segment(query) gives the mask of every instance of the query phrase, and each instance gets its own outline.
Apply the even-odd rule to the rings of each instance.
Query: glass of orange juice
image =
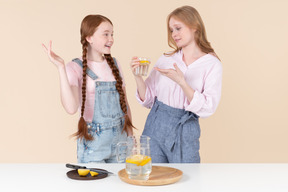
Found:
[[[150,63],[151,63],[150,59],[145,57],[140,57],[138,58],[140,62],[139,68],[138,66],[135,70],[135,74],[138,75],[143,76],[147,76],[148,71]]]

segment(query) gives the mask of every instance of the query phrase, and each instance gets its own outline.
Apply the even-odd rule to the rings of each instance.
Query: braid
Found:
[[[83,117],[85,108],[86,94],[86,78],[87,62],[87,47],[88,47],[87,43],[84,43],[82,47],[83,51],[82,50],[83,67],[82,82],[83,80],[82,85],[82,100],[81,113],[81,117]]]
[[[82,50],[83,68],[83,73],[82,80],[83,78],[82,87],[82,101],[81,112],[81,116],[78,123],[78,131],[73,135],[75,136],[82,139],[83,137],[87,140],[93,140],[93,138],[92,136],[88,134],[88,130],[86,122],[83,116],[84,116],[85,105],[86,97],[86,80],[87,74],[86,76],[87,64],[87,55],[88,43],[85,39],[82,43]]]
[[[120,97],[119,99],[121,108],[125,115],[125,121],[123,131],[125,131],[127,134],[128,132],[128,127],[133,127],[135,128],[132,124],[131,120],[128,115],[127,112],[127,107],[125,94],[122,87],[123,82],[118,69],[115,64],[113,59],[110,54],[104,54],[104,56],[108,64],[112,71],[112,73],[114,77],[116,80],[116,88],[118,92]]]
[[[81,112],[81,116],[78,123],[78,131],[71,136],[76,136],[78,139],[93,140],[93,138],[88,132],[88,130],[86,122],[84,118],[85,107],[86,95],[86,83],[87,73],[86,75],[87,67],[87,61],[88,47],[90,50],[90,46],[88,40],[87,42],[87,38],[93,36],[93,35],[99,26],[102,22],[107,22],[111,24],[113,26],[112,22],[106,17],[101,15],[88,15],[82,20],[80,30],[81,37],[80,41],[82,45],[82,52],[83,66],[82,87],[82,101]],[[122,92],[121,97],[122,98],[123,97],[123,93]],[[120,78],[121,81],[120,85],[122,85],[122,81]],[[121,104],[121,108],[125,110],[122,106]],[[118,71],[118,75],[119,77],[119,73]],[[127,109],[126,112],[127,114]]]

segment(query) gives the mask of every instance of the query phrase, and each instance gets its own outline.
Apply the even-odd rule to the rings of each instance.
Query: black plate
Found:
[[[81,180],[94,180],[106,178],[108,175],[108,173],[100,173],[96,176],[91,176],[90,173],[88,175],[84,176],[79,176],[79,175],[77,170],[70,170],[72,171],[68,171],[66,174],[70,179]],[[102,169],[98,169],[100,170],[107,171],[103,169]]]

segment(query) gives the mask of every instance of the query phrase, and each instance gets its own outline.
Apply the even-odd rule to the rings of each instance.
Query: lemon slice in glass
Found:
[[[151,161],[151,157],[149,156],[145,156],[145,158],[137,165],[139,166],[143,166],[150,162]]]
[[[138,166],[143,166],[150,162],[151,161],[151,157],[150,156],[138,155],[134,155],[130,157],[129,156],[126,160],[126,163],[136,164]]]

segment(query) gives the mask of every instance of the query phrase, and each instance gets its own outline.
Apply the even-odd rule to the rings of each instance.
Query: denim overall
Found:
[[[87,123],[88,133],[93,136],[93,141],[87,141],[84,139],[77,139],[77,155],[78,163],[117,163],[116,154],[116,146],[118,142],[122,141],[126,141],[127,136],[126,132],[121,133],[124,125],[124,114],[120,106],[119,98],[119,94],[116,88],[116,81],[111,82],[95,81],[99,77],[91,70],[88,67],[86,72],[88,76],[94,80],[95,82],[95,96],[94,113],[92,123]],[[73,61],[83,67],[82,61],[79,59],[73,59]],[[115,58],[113,58],[116,66],[118,67]]]
[[[200,163],[199,148],[200,128],[198,119],[200,118],[197,115],[189,111],[185,111],[184,109],[179,109],[171,107],[159,101],[158,101],[156,97],[153,106],[147,118],[143,134],[151,137],[150,144],[152,163]]]

